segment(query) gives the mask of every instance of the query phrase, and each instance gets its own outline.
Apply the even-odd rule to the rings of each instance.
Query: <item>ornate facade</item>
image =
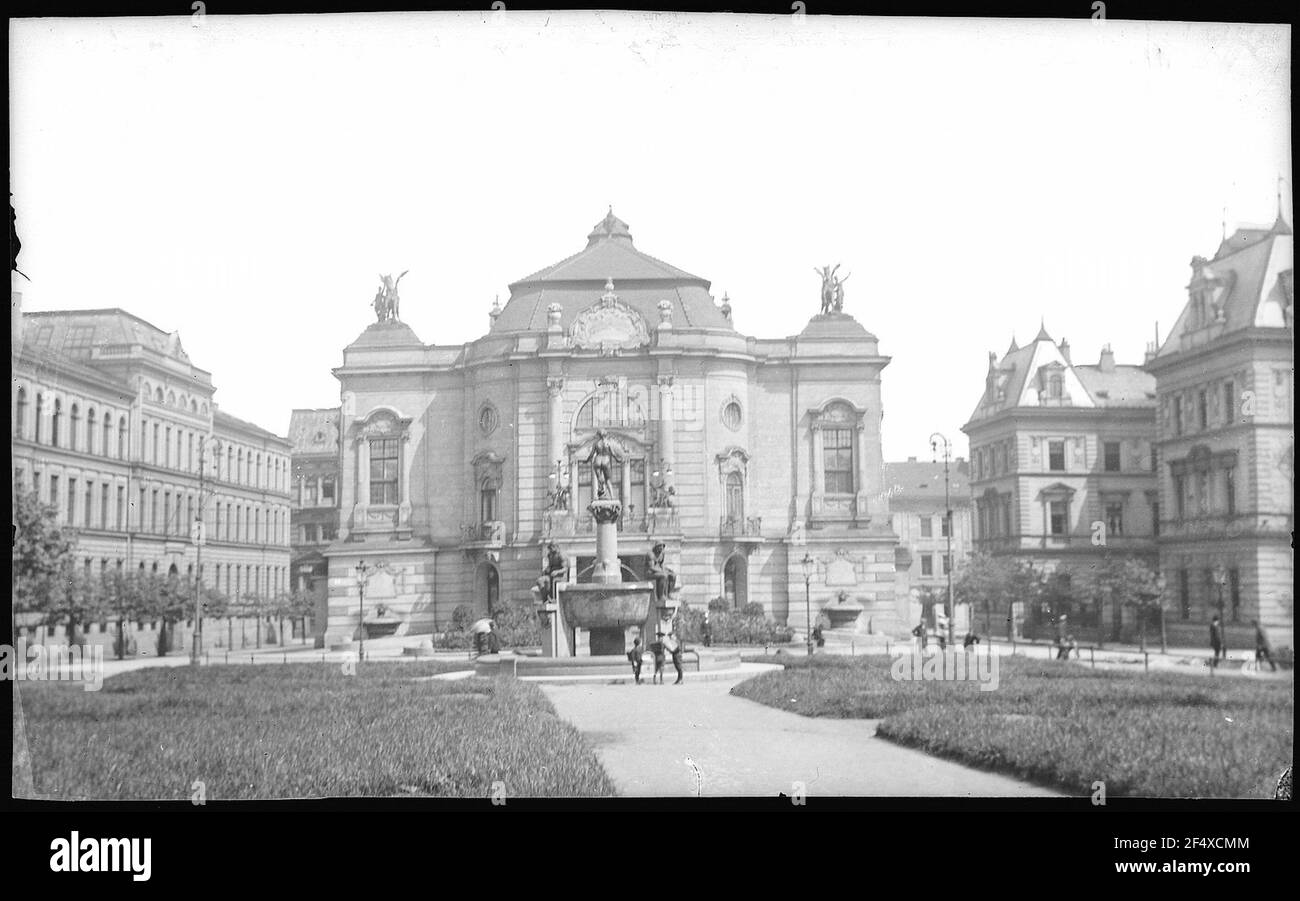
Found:
[[[323,409],[295,409],[290,416],[289,438],[292,443],[290,496],[291,500],[291,589],[314,594],[318,598],[313,624],[317,639],[322,642],[327,614],[328,564],[323,551],[338,538],[339,520],[339,483],[340,467],[339,408]]]
[[[1156,474],[1155,380],[1139,366],[1117,364],[1109,347],[1103,348],[1096,364],[1073,364],[1068,342],[1055,343],[1043,327],[1033,342],[1022,348],[1014,341],[1000,361],[990,352],[985,391],[963,431],[970,437],[975,552],[1015,555],[1049,570],[1070,570],[1108,554],[1132,555],[1156,564],[1155,543],[1160,514]],[[1118,632],[1126,622],[1107,623],[1108,631]]]
[[[196,520],[203,523],[202,581],[230,596],[270,598],[287,589],[289,577],[289,444],[284,439],[217,409],[211,375],[190,362],[176,333],[167,333],[123,310],[100,310],[25,313],[13,345],[11,444],[14,493],[33,492],[58,509],[62,522],[76,530],[78,562],[92,575],[114,568],[192,577],[197,554],[194,542]]]
[[[1159,540],[1161,567],[1167,581],[1170,626],[1182,626],[1201,644],[1210,616],[1220,614],[1236,644],[1250,645],[1254,635],[1248,621],[1258,619],[1276,646],[1293,646],[1294,614],[1293,519],[1294,398],[1293,235],[1280,213],[1272,228],[1243,228],[1223,241],[1213,259],[1193,258],[1187,303],[1167,339],[1146,368],[1156,379],[1159,413],[1161,528]]]
[[[804,624],[804,554],[817,563],[810,587],[813,613],[843,591],[865,607],[878,632],[904,626],[894,589],[896,543],[882,474],[880,376],[889,359],[878,354],[877,339],[842,310],[842,288],[798,336],[759,340],[736,331],[729,298],[715,303],[707,281],[638,251],[625,224],[611,213],[594,227],[582,251],[512,284],[505,307],[493,307],[487,334],[465,345],[426,345],[395,314],[384,288],[375,302],[380,317],[346,348],[337,374],[342,386],[339,541],[329,547],[330,598],[327,642],[349,640],[377,603],[402,619],[401,633],[443,630],[459,604],[485,614],[506,601],[527,601],[548,541],[556,541],[573,563],[572,579],[586,580],[595,554],[590,453],[598,431],[608,432],[620,450],[611,483],[622,504],[619,551],[628,576],[643,577],[652,541],[661,540],[693,606],[721,596],[734,606],[757,601],[776,619]],[[355,572],[360,562],[388,564],[365,587],[363,611]]]

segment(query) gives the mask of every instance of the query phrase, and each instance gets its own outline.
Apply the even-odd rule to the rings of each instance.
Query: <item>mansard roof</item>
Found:
[[[119,308],[24,312],[24,341],[66,356],[89,357],[93,348],[115,345],[140,345],[187,364],[191,363],[182,346],[177,332],[168,333],[148,322]]]
[[[1204,346],[1219,338],[1247,328],[1291,328],[1293,312],[1293,235],[1290,227],[1280,215],[1272,227],[1243,227],[1223,241],[1212,261],[1198,256],[1192,260],[1193,276],[1188,285],[1188,299],[1173,328],[1155,356],[1157,360]]]

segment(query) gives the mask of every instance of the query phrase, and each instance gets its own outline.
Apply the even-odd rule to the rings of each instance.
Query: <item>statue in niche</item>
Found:
[[[615,463],[621,464],[623,460],[618,443],[603,429],[599,429],[586,462],[591,465],[597,489],[597,499],[610,499],[613,467]]]

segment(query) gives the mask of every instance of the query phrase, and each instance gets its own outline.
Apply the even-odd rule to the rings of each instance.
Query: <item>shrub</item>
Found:
[[[542,627],[536,610],[530,605],[507,605],[495,612],[494,617],[498,639],[502,647],[527,647],[540,645],[542,641]]]
[[[451,629],[457,631],[464,631],[471,625],[475,618],[473,608],[468,605],[462,604],[457,606],[453,609],[451,621]]]
[[[740,611],[715,608],[711,601],[709,619],[712,644],[741,644],[756,645],[783,644],[792,641],[794,633],[792,629],[769,620],[760,604],[748,604]],[[679,613],[678,632],[687,643],[702,643],[704,614],[702,610],[683,606]]]
[[[730,612],[732,608],[729,602],[723,597],[716,597],[708,602],[708,610],[712,613],[717,613]]]

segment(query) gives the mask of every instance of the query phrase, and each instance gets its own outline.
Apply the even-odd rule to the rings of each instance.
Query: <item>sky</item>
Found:
[[[1107,342],[1121,363],[1139,363],[1158,326],[1162,340],[1184,304],[1191,257],[1213,255],[1226,224],[1268,223],[1291,212],[1290,33],[1286,26],[1063,21],[513,12],[12,21],[10,31],[11,182],[22,247],[15,284],[27,311],[121,307],[180,337],[193,363],[212,372],[222,410],[285,435],[292,408],[337,406],[342,349],[369,324],[380,274],[410,271],[401,284],[402,316],[424,343],[461,344],[484,334],[494,296],[506,301],[509,283],[578,251],[609,207],[629,225],[638,249],[711,281],[713,295],[730,294],[737,329],[762,338],[797,334],[819,307],[818,267],[839,262],[849,274],[844,308],[877,336],[890,363],[883,373],[885,459],[931,458],[929,435],[941,431],[966,456],[962,426],[980,399],[989,352],[1032,339],[1043,322],[1054,339],[1069,338],[1075,363],[1092,363]]]

